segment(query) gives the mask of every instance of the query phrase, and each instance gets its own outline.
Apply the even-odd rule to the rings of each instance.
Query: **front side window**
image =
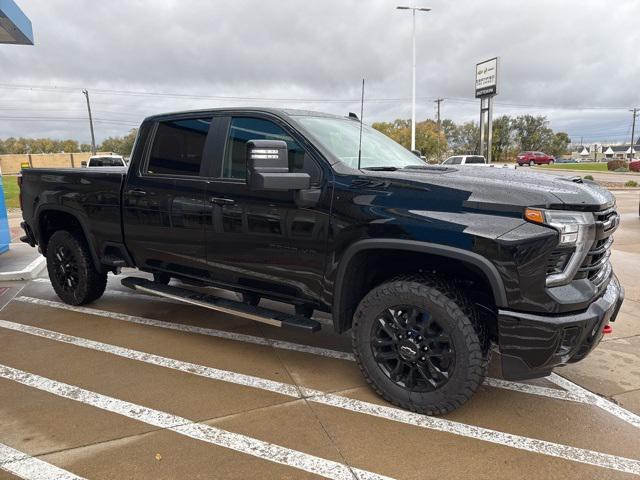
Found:
[[[222,177],[232,179],[246,179],[246,166],[247,142],[251,140],[279,140],[287,142],[289,161],[289,169],[293,172],[300,172],[305,171],[305,153],[295,140],[278,125],[271,121],[258,118],[244,117],[234,117],[231,121],[224,159]]]
[[[151,174],[181,176],[199,176],[205,142],[211,121],[211,117],[205,118],[183,119],[159,122],[151,150],[147,168],[147,173]]]

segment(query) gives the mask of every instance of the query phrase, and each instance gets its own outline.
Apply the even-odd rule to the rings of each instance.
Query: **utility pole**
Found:
[[[91,139],[92,155],[96,155],[96,150],[94,130],[92,118],[92,116],[90,104],[89,93],[87,89],[83,89],[82,91],[86,98],[86,100],[88,111],[91,135]]]
[[[441,102],[444,101],[444,98],[438,98],[433,102],[437,104],[437,120],[438,128],[440,131],[441,123]]]
[[[632,123],[632,127],[631,140],[630,147],[629,160],[631,161],[633,158],[634,149],[635,135],[635,122],[636,118],[638,115],[638,108],[633,108],[631,111],[633,116]]]
[[[416,99],[416,25],[415,21],[416,15],[416,11],[423,11],[427,12],[431,10],[430,8],[411,6],[397,6],[396,8],[400,10],[412,10],[412,113],[411,146],[411,151],[415,150],[416,114],[415,115]]]

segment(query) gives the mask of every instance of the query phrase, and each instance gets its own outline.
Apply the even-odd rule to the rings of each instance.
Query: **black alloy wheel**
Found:
[[[397,385],[412,391],[421,392],[434,391],[447,383],[455,368],[455,348],[451,337],[439,322],[428,312],[414,306],[399,305],[385,310],[378,317],[378,321],[372,325],[371,347],[374,353],[374,357],[387,377]]]
[[[58,245],[55,250],[52,261],[56,283],[65,291],[69,292],[77,289],[79,282],[79,272],[77,259],[71,250],[65,245]]]
[[[80,233],[61,230],[53,233],[49,239],[46,248],[47,268],[52,285],[58,296],[66,303],[72,305],[82,305],[96,300],[104,293],[107,282],[107,272],[96,268],[87,244]]]

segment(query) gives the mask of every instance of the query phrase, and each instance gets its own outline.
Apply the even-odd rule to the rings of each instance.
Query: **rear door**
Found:
[[[277,118],[255,114],[240,114],[225,119],[227,126],[219,130],[220,160],[210,180],[207,196],[210,202],[211,222],[207,229],[207,257],[212,277],[217,281],[259,293],[285,298],[312,301],[319,297],[322,287],[330,207],[330,190],[326,187],[328,171],[323,172],[321,161],[300,145],[301,141],[294,139],[294,132]],[[259,139],[285,140],[288,146],[290,170],[310,173],[312,190],[318,192],[318,202],[313,205],[299,205],[296,201],[296,193],[292,191],[251,191],[246,184],[246,142]]]
[[[123,220],[126,244],[138,267],[144,270],[161,271],[192,277],[206,276],[206,252],[204,238],[206,214],[204,207],[206,180],[202,173],[206,167],[207,153],[205,147],[207,137],[212,121],[212,116],[199,115],[165,119],[155,122],[142,159],[135,168],[130,168],[123,194]]]

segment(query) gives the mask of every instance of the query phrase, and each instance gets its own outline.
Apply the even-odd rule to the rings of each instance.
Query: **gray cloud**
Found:
[[[357,110],[361,77],[367,78],[366,121],[385,120],[410,116],[410,12],[394,10],[396,3],[386,0],[261,1],[237,0],[232,2],[113,0],[109,2],[66,0],[17,0],[32,21],[37,44],[33,47],[0,45],[1,84],[55,86],[59,89],[33,90],[0,87],[0,138],[12,135],[74,137],[86,142],[89,138],[82,87],[90,88],[98,138],[125,133],[146,115],[168,110],[236,105],[263,105],[307,108],[340,113]],[[636,0],[596,1],[433,0],[426,3],[434,11],[417,15],[419,118],[434,118],[433,97],[445,97],[442,114],[457,121],[476,119],[479,104],[472,100],[474,63],[496,55],[501,57],[501,91],[496,100],[495,115],[528,113],[548,115],[553,128],[565,130],[578,140],[627,140],[631,115],[625,109],[640,105],[638,61],[640,4]],[[275,101],[120,94],[98,90],[162,92],[194,96],[279,98]],[[303,102],[292,99],[320,99],[333,101]]]

